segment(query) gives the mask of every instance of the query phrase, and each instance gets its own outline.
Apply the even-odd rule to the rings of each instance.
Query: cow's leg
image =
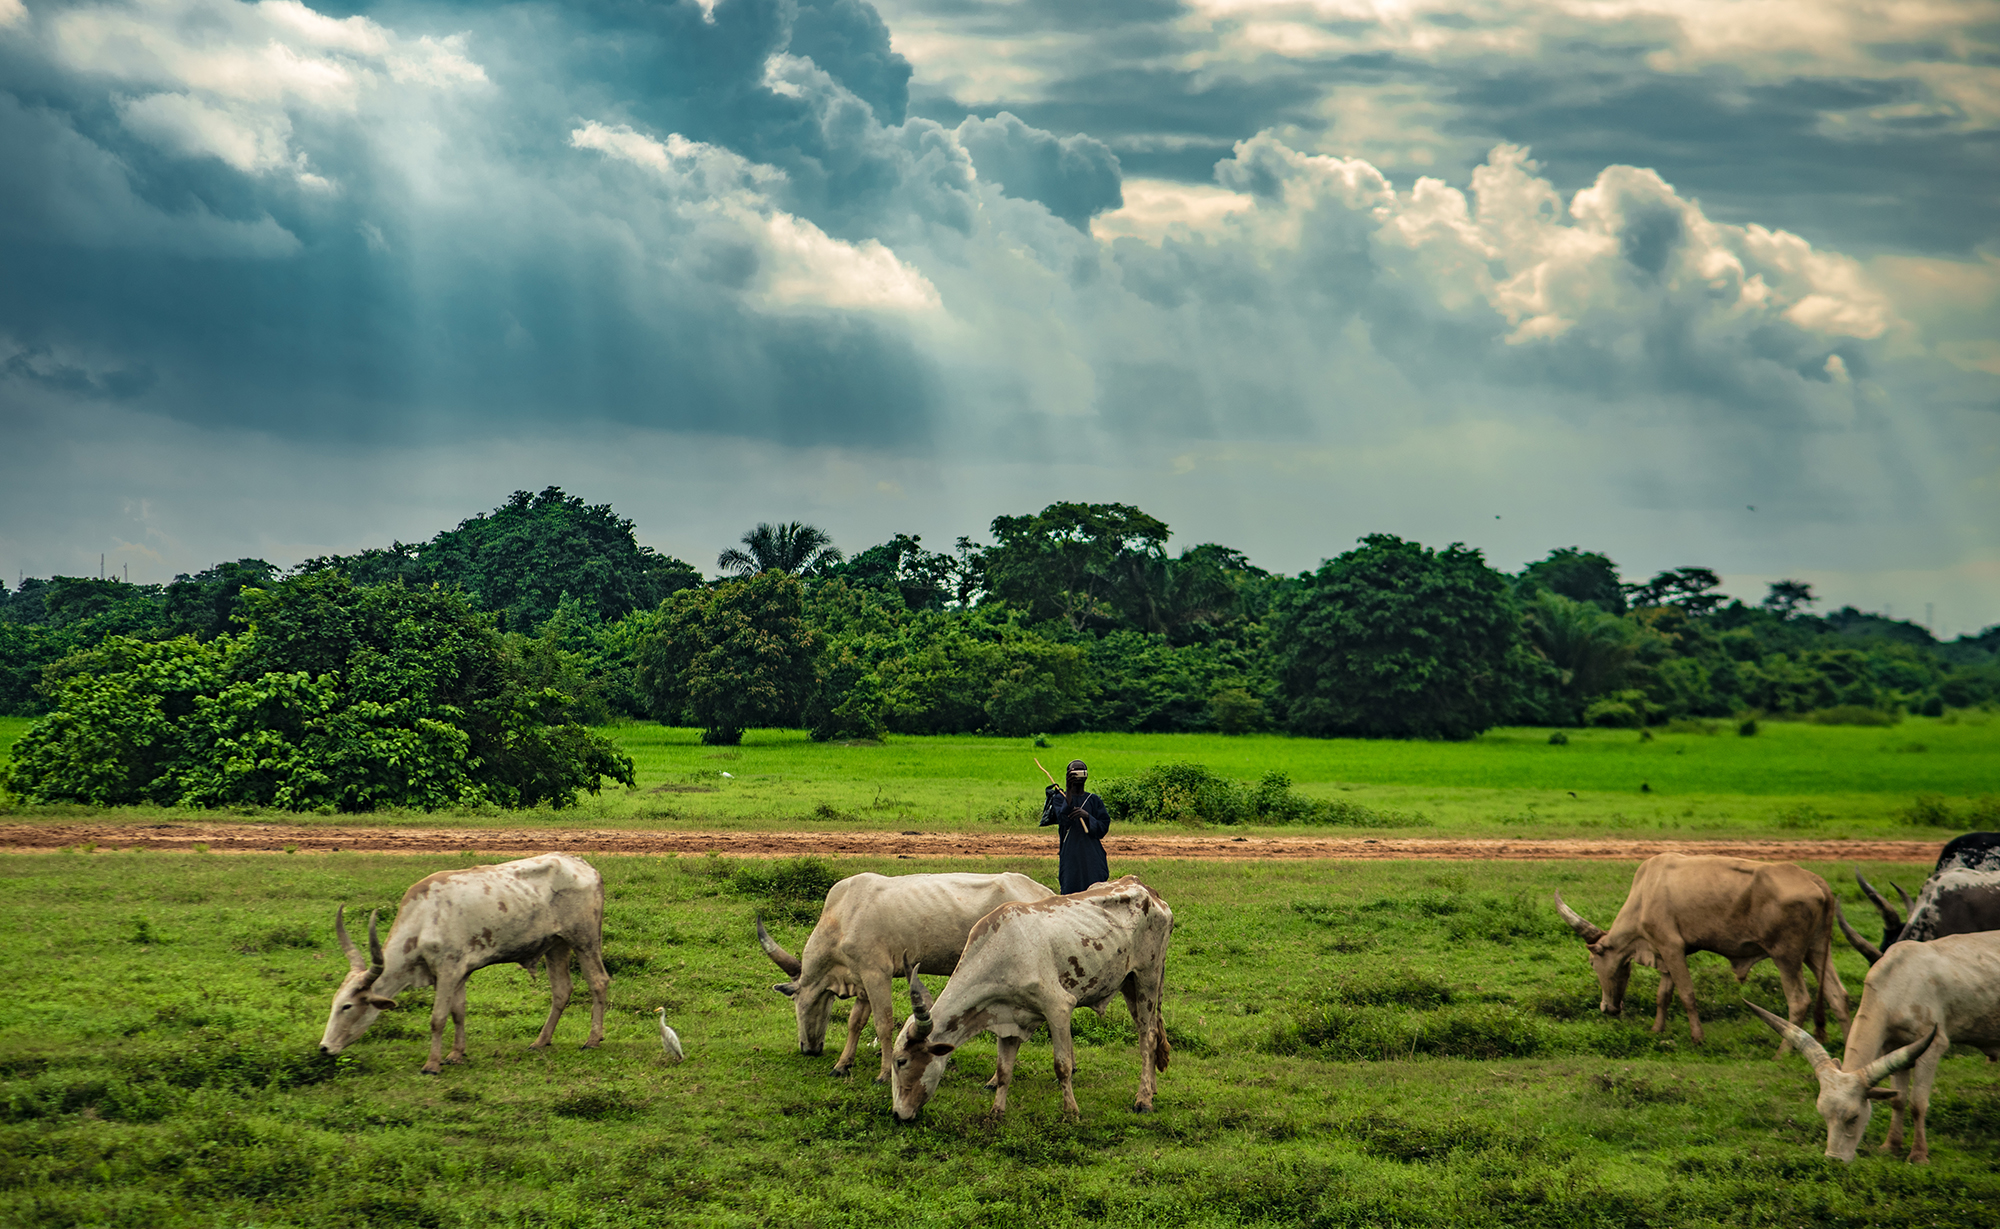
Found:
[[[891,1079],[892,1055],[895,1040],[893,981],[886,969],[868,971],[862,980],[876,1032],[880,1056],[880,1071],[874,1083],[885,1084]]]
[[[469,976],[460,976],[451,997],[450,1012],[454,1030],[454,1043],[451,1052],[445,1057],[445,1061],[454,1064],[464,1063],[466,1056],[466,1019]]]
[[[1006,1107],[1009,1088],[1022,1039],[1018,1037],[1003,1037],[998,1040],[998,1055],[995,1075],[987,1086],[995,1090],[993,1110],[995,1115],[1004,1114]]]
[[[1788,1007],[1787,1018],[1792,1024],[1802,1026],[1806,1016],[1816,1002],[1816,997],[1808,990],[1799,964],[1775,960]],[[1825,1043],[1824,1010],[1822,1005],[1819,1013],[1818,1026],[1815,1032],[1816,1040]],[[1782,1058],[1793,1050],[1792,1042],[1787,1038],[1781,1041],[1776,1057]]]
[[[1693,981],[1689,971],[1685,953],[1677,948],[1658,952],[1658,958],[1663,977],[1670,977],[1687,1015],[1692,1039],[1697,1044],[1703,1044],[1704,1035],[1696,1006]],[[1664,1031],[1664,1015],[1656,1022],[1655,1031]]]
[[[431,1044],[428,1059],[421,1071],[426,1074],[440,1074],[443,1062],[443,1034],[446,1023],[453,1017],[453,1000],[455,995],[461,994],[466,976],[462,970],[448,969],[435,977],[436,990],[431,1021]]]
[[[1890,1103],[1891,1117],[1889,1132],[1880,1150],[1884,1152],[1892,1152],[1902,1148],[1904,1137],[1904,1116],[1906,1107],[1910,1104],[1911,1074],[1907,1069],[1891,1077],[1891,1083],[1896,1095]]]
[[[1940,1034],[1926,1050],[1909,1072],[1911,1078],[1910,1101],[1913,1139],[1908,1161],[1913,1164],[1926,1164],[1928,1160],[1926,1129],[1928,1102],[1940,1062],[1951,1044],[1948,1038]]]
[[[864,1024],[869,1015],[870,998],[864,993],[855,997],[851,1005],[846,1042],[831,1073],[839,1077],[849,1075],[856,1056]],[[883,1048],[887,1051],[888,1043],[883,1042]]]
[[[1141,987],[1137,973],[1128,976],[1122,988],[1130,1012],[1137,1028],[1141,1059],[1141,1080],[1134,1106],[1134,1113],[1152,1113],[1157,1083],[1157,1057],[1163,1024],[1157,987],[1151,992]]]
[[[1658,1034],[1664,1031],[1669,1007],[1672,1001],[1674,992],[1673,979],[1660,969],[1656,995],[1656,1017],[1651,1029]]]
[[[576,948],[579,963],[592,994],[592,1011],[590,1031],[583,1045],[585,1049],[598,1047],[603,1039],[605,1015],[608,1009],[610,976],[603,963],[600,949],[595,945]]]
[[[1818,989],[1819,1009],[1822,1022],[1825,1010],[1830,1007],[1834,1016],[1845,1030],[1851,1026],[1849,1003],[1844,984],[1832,962],[1830,937],[1822,936],[1813,954],[1812,966]]]
[[[1080,1116],[1080,1109],[1074,1095],[1073,1080],[1076,1065],[1071,1027],[1072,1008],[1048,1014],[1047,1021],[1052,1043],[1054,1072],[1061,1088],[1065,1113],[1072,1116]]]
[[[552,998],[551,1010],[541,1032],[530,1048],[545,1048],[551,1045],[560,1019],[570,999],[573,985],[570,969],[570,946],[558,940],[547,950],[545,958]]]

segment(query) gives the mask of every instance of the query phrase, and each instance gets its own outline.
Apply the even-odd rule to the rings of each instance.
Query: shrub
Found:
[[[1913,800],[1912,804],[1898,815],[1902,823],[1914,826],[1927,826],[1941,828],[1954,827],[1956,822],[1953,813],[1943,797],[1936,794],[1919,794]]]
[[[1587,725],[1609,728],[1639,728],[1642,724],[1642,714],[1631,704],[1621,699],[1603,699],[1592,704],[1585,710],[1584,720]]]
[[[1817,828],[1829,817],[1812,806],[1804,804],[1779,811],[1775,817],[1776,827],[1787,829]]]
[[[816,924],[828,892],[843,876],[827,863],[817,858],[803,857],[771,864],[747,862],[727,872],[727,887],[737,894],[762,900],[764,912],[802,924]]]
[[[1550,745],[1561,746],[1567,746],[1570,740],[1565,731],[1557,730],[1550,734],[1547,741]]]
[[[1136,776],[1112,779],[1099,789],[1113,819],[1123,822],[1160,822],[1236,824],[1247,822],[1367,827],[1416,826],[1428,823],[1422,817],[1379,812],[1353,802],[1308,799],[1293,792],[1289,777],[1281,771],[1267,772],[1256,785],[1247,787],[1215,774],[1202,763],[1171,763],[1153,766]]]

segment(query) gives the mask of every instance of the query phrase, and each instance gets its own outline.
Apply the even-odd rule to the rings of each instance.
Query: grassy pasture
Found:
[[[1160,863],[1128,866],[1165,894],[1176,913],[1166,1013],[1176,1050],[1153,1117],[1129,1114],[1138,1061],[1123,1005],[1078,1016],[1080,1122],[1063,1120],[1044,1038],[1025,1047],[1008,1116],[989,1118],[992,1039],[971,1043],[918,1126],[896,1127],[883,1090],[792,1052],[792,1014],[750,932],[757,909],[795,951],[809,928],[815,879],[862,870],[1053,869],[1045,863],[844,862],[819,868],[706,858],[603,858],[613,1002],[603,1049],[582,1052],[587,999],[573,1004],[550,1054],[526,1050],[546,1010],[545,988],[514,968],[484,970],[470,986],[470,1061],[432,1080],[416,1073],[427,1046],[429,991],[413,992],[337,1061],[313,1052],[343,961],[330,933],[333,905],[390,908],[416,877],[475,858],[124,853],[23,855],[0,858],[0,932],[23,975],[0,1008],[0,1226],[182,1226],[1123,1225],[1975,1225],[2000,1201],[2000,1077],[1976,1054],[1946,1061],[1933,1105],[1932,1166],[1918,1169],[1868,1151],[1851,1167],[1827,1161],[1806,1064],[1770,1061],[1773,1039],[1744,1009],[1720,959],[1694,958],[1710,1044],[1693,1048],[1678,1016],[1663,1040],[1648,1033],[1655,975],[1636,971],[1623,1020],[1602,1019],[1583,952],[1546,903],[1555,886],[1586,915],[1607,923],[1624,894],[1629,863]],[[665,1004],[690,1060],[665,1066],[650,1011]],[[1766,1006],[1783,1002],[1768,963],[1746,990]],[[1840,946],[1842,976],[1858,993],[1862,962]],[[1913,867],[1865,865],[1872,878],[1915,878]],[[1841,888],[1847,866],[1813,866]]]
[[[1274,735],[1070,735],[1037,750],[1031,740],[969,736],[891,737],[878,744],[815,743],[797,730],[751,730],[740,748],[704,747],[696,731],[636,723],[607,728],[636,761],[637,788],[614,787],[569,813],[576,822],[618,826],[721,829],[829,828],[958,830],[1031,824],[1039,809],[1042,780],[1030,756],[1056,771],[1072,757],[1088,760],[1097,782],[1170,761],[1198,761],[1225,776],[1251,781],[1274,769],[1288,774],[1301,794],[1356,802],[1383,814],[1387,832],[1408,835],[1474,834],[1541,837],[1638,833],[1693,838],[1759,835],[1807,837],[1876,836],[1942,837],[1948,829],[1905,822],[1916,795],[1939,795],[1960,827],[2000,825],[2000,720],[1969,710],[1937,718],[1912,717],[1893,727],[1850,727],[1768,722],[1747,739],[1722,722],[1711,732],[1568,731],[1568,745],[1550,745],[1546,729],[1501,729],[1464,743],[1297,739]],[[547,825],[548,813],[376,814],[370,821],[390,824]],[[27,719],[0,718],[0,752],[27,728]]]

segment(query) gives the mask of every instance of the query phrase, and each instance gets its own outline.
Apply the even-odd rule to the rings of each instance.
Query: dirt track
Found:
[[[424,854],[470,850],[483,854],[527,854],[552,851],[621,854],[716,854],[728,856],[1004,857],[1052,857],[1053,840],[1038,833],[841,832],[837,831],[716,833],[648,830],[421,829],[191,822],[139,825],[79,824],[0,824],[0,852],[23,852],[85,846],[185,850],[200,844],[221,853],[295,850],[301,854],[346,851]],[[1389,838],[1302,836],[1234,838],[1222,835],[1115,835],[1105,842],[1111,857],[1129,859],[1255,860],[1259,859],[1632,860],[1667,851],[1785,861],[1863,861],[1933,864],[1940,845],[1915,841],[1696,841],[1608,839],[1533,839]]]

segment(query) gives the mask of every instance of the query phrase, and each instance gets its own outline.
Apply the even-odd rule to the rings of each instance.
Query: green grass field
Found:
[[[1586,915],[1608,923],[1630,879],[1626,863],[1121,864],[1160,890],[1176,911],[1166,1015],[1176,1049],[1152,1117],[1129,1113],[1138,1062],[1124,1007],[1078,1014],[1080,1122],[1062,1118],[1045,1038],[1025,1046],[1008,1116],[990,1119],[991,1038],[968,1045],[919,1125],[897,1127],[884,1090],[793,1052],[792,1012],[751,933],[759,909],[795,951],[808,929],[811,904],[779,896],[768,863],[703,858],[603,858],[613,1002],[603,1049],[583,1052],[588,996],[573,1004],[551,1054],[527,1050],[546,1009],[545,988],[514,967],[484,970],[471,982],[469,1063],[422,1077],[430,992],[413,992],[337,1061],[314,1052],[344,962],[330,934],[333,907],[388,908],[418,875],[475,860],[342,854],[311,858],[125,852],[0,858],[0,926],[18,975],[0,1018],[0,1226],[799,1226],[1300,1225],[1507,1226],[1946,1225],[1988,1224],[2000,1195],[2000,1077],[1980,1056],[1946,1061],[1932,1108],[1932,1165],[1915,1168],[1871,1150],[1847,1166],[1824,1160],[1812,1078],[1802,1060],[1772,1061],[1773,1038],[1744,1009],[1720,959],[1694,958],[1710,1044],[1693,1048],[1678,1014],[1663,1040],[1648,1033],[1654,974],[1635,973],[1625,1019],[1603,1019],[1581,945],[1554,917],[1546,894],[1557,886]],[[690,1061],[665,1065],[650,1012],[665,1004]],[[836,873],[1004,867],[845,861]],[[1768,963],[1745,991],[1766,1006],[1783,1002]],[[1837,948],[1850,993],[1860,990],[1860,958]],[[1908,878],[1909,867],[1865,866],[1872,876]],[[1848,867],[1816,865],[1839,888]]]
[[[1891,728],[1764,722],[1755,737],[1741,737],[1725,722],[1712,732],[1568,731],[1568,745],[1551,745],[1546,729],[1500,729],[1463,743],[1299,739],[1273,735],[1072,735],[1039,750],[1027,739],[893,736],[877,744],[815,743],[798,731],[751,730],[740,748],[704,747],[695,731],[639,723],[606,728],[636,761],[638,784],[586,798],[571,817],[592,825],[742,829],[816,827],[960,829],[1033,823],[1043,782],[1032,756],[1055,771],[1072,757],[1089,761],[1096,783],[1171,761],[1194,761],[1242,781],[1283,770],[1304,795],[1353,801],[1382,814],[1388,831],[1409,835],[1489,834],[1522,837],[1631,833],[1699,838],[1755,834],[1822,837],[1905,836],[1928,839],[1959,827],[2000,825],[2000,720],[1986,712],[1955,712],[1942,719],[1912,717]],[[379,814],[376,822],[395,824],[548,824],[549,813]],[[1917,795],[1937,796],[1945,810],[1946,823],[1908,821]],[[0,719],[0,751],[28,727],[25,718]]]

